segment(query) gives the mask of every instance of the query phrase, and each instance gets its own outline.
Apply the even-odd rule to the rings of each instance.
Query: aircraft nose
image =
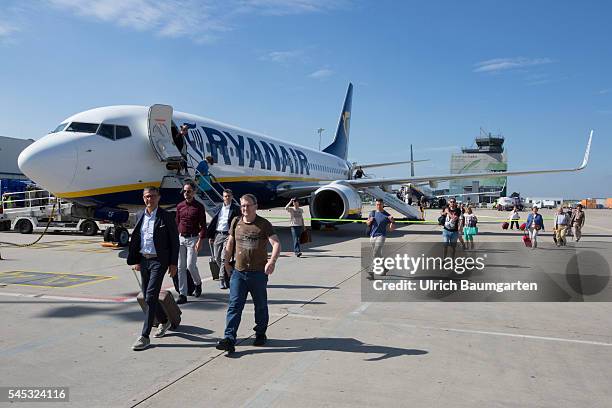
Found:
[[[35,182],[40,186],[54,193],[58,193],[67,191],[73,180],[75,175],[77,164],[77,152],[75,143],[60,133],[55,133],[46,136],[35,142],[22,151],[18,158],[18,165],[21,171],[30,179]]]

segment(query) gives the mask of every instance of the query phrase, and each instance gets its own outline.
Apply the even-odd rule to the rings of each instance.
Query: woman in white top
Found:
[[[294,247],[294,252],[297,257],[300,257],[302,254],[300,244],[300,236],[303,230],[304,224],[303,213],[303,209],[300,208],[298,200],[293,197],[286,206],[285,209],[289,212],[290,216],[290,224]]]
[[[463,231],[464,239],[466,243],[466,249],[474,249],[474,243],[473,238],[477,233],[477,223],[478,221],[476,215],[474,214],[471,206],[468,206],[464,215],[463,214],[464,220],[464,224]]]
[[[509,218],[510,222],[510,229],[513,229],[513,226],[516,225],[517,229],[519,229],[519,225],[518,220],[520,219],[520,215],[518,210],[516,206],[515,206],[512,211]]]

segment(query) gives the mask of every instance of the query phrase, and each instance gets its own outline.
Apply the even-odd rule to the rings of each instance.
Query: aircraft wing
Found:
[[[277,188],[277,194],[283,197],[304,197],[315,191],[319,188],[332,183],[344,183],[357,188],[377,187],[398,184],[412,183],[412,184],[436,182],[461,179],[468,179],[489,178],[511,176],[537,174],[542,174],[580,171],[586,167],[589,159],[593,130],[591,130],[582,163],[579,167],[562,169],[549,169],[535,170],[471,173],[443,175],[388,178],[367,178],[346,180],[324,181],[317,182],[305,185],[300,183],[288,182],[280,184]]]
[[[590,152],[593,130],[591,130],[582,163],[579,167],[574,168],[556,169],[529,170],[523,171],[484,172],[428,176],[405,177],[389,178],[368,178],[345,180],[343,182],[357,188],[366,187],[397,184],[429,182],[436,182],[463,179],[474,179],[524,175],[537,174],[542,174],[579,171],[583,169],[587,166]]]

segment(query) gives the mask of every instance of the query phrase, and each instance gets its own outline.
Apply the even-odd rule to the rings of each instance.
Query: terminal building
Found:
[[[475,139],[476,147],[467,148],[463,147],[461,153],[452,154],[451,159],[450,170],[451,174],[460,174],[480,172],[498,172],[507,171],[507,158],[504,148],[504,137],[500,135],[494,135],[485,132],[481,130],[481,135]],[[449,194],[454,195],[474,193],[481,193],[478,195],[467,195],[465,199],[459,201],[468,201],[472,203],[491,203],[501,196],[506,196],[506,187],[507,177],[501,176],[500,177],[470,180],[454,180],[449,182]],[[481,194],[489,192],[492,194]]]
[[[0,136],[0,179],[8,179],[27,180],[27,178],[20,170],[17,163],[17,159],[20,153],[35,140],[30,139],[20,139]]]

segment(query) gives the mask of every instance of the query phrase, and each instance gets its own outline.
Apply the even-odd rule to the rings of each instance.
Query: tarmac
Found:
[[[612,318],[612,302],[362,302],[361,243],[366,243],[364,224],[350,223],[329,231],[314,231],[301,259],[291,254],[291,236],[285,220],[273,219],[284,249],[268,285],[270,321],[266,346],[252,347],[254,322],[252,302],[245,307],[236,352],[229,357],[214,347],[223,334],[228,293],[210,279],[207,248],[198,259],[200,273],[205,279],[202,296],[182,306],[182,325],[159,340],[151,337],[152,347],[137,353],[130,348],[140,333],[144,314],[134,299],[139,289],[130,268],[125,264],[126,250],[101,247],[102,238],[52,233],[30,248],[0,247],[0,302],[4,317],[0,339],[0,386],[44,386],[69,387],[69,403],[23,403],[19,406],[122,407],[162,407],[185,406],[240,407],[382,406],[519,407],[609,407],[612,400]],[[569,241],[567,249],[582,247],[604,248],[612,242],[612,210],[588,210],[581,242]],[[498,218],[507,217],[508,213],[476,209],[480,221],[476,242],[520,242],[520,232],[501,230]],[[440,242],[440,227],[434,224],[405,224],[390,234],[389,243]],[[34,241],[36,235],[0,232],[0,241],[23,243]],[[551,221],[547,221],[538,251],[556,251],[551,238]],[[263,217],[285,217],[283,209],[259,211]],[[427,220],[436,220],[439,210],[427,210]],[[611,252],[601,254],[612,266]],[[171,280],[167,277],[163,286],[171,288]],[[512,264],[502,270],[513,274]],[[546,218],[553,212],[543,209]]]

